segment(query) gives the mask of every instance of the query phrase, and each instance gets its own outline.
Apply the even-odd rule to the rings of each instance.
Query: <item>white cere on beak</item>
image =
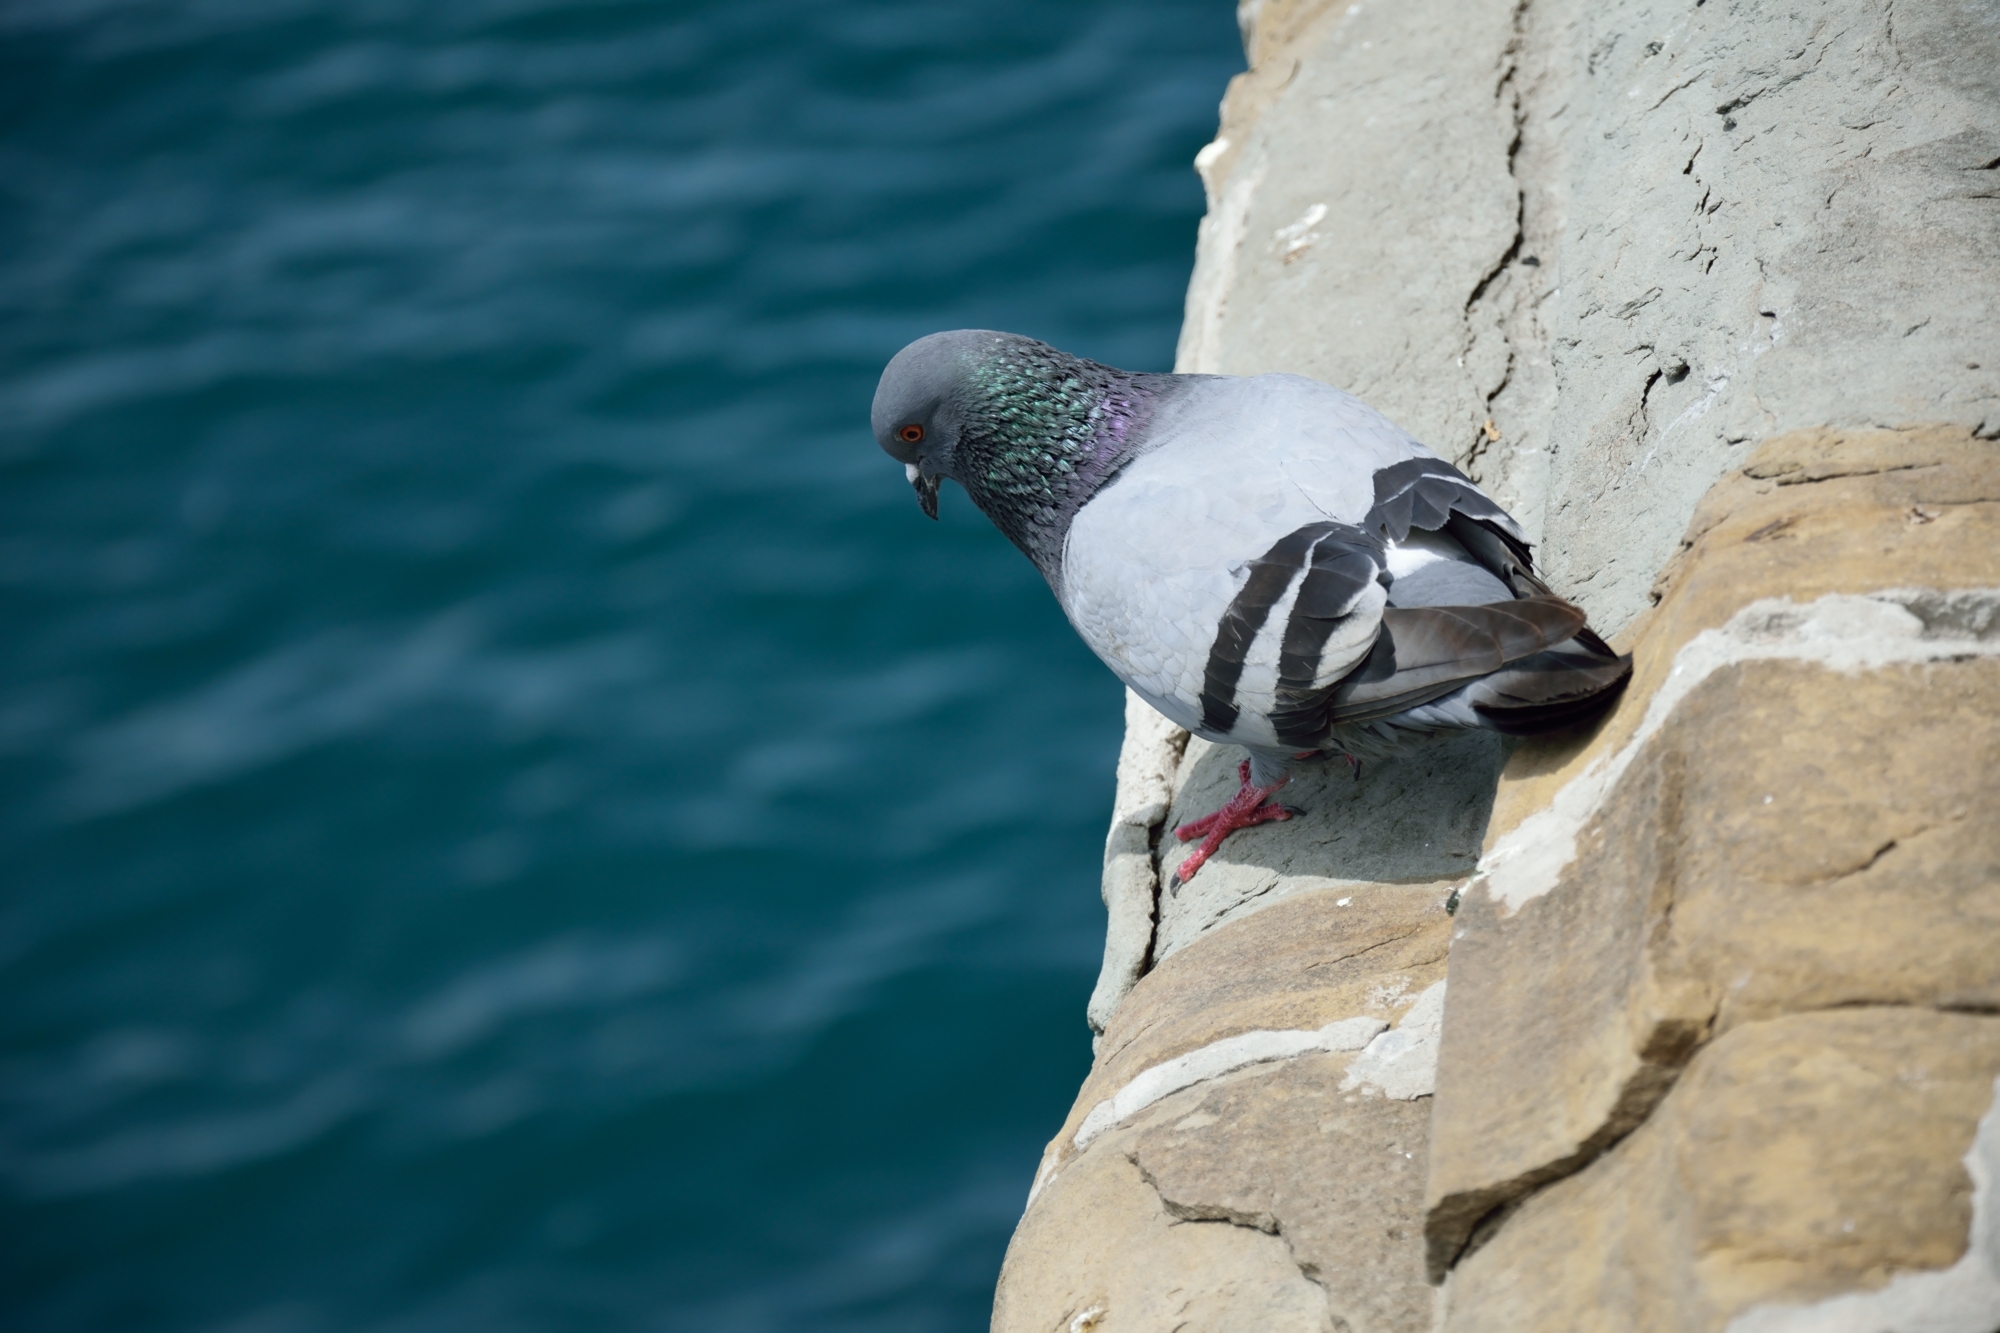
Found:
[[[919,477],[919,469],[917,465],[913,463],[905,464],[906,478],[910,484],[915,485]]]

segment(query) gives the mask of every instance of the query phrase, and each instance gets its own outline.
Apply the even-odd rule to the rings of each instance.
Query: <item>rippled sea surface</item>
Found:
[[[15,0],[0,7],[0,1161],[2,1324],[18,1330],[978,1330],[1035,1162],[1089,1062],[1082,1012],[1102,936],[1096,877],[1119,731],[1119,689],[1073,638],[1032,568],[953,491],[934,526],[866,431],[875,374],[902,341],[940,327],[999,326],[1136,369],[1168,367],[1202,199],[1189,165],[1241,54],[1224,0],[638,3],[531,0]]]

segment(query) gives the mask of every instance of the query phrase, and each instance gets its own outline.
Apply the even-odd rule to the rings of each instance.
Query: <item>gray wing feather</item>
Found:
[[[1336,726],[1387,717],[1451,693],[1470,680],[1491,676],[1508,665],[1574,638],[1586,625],[1582,610],[1557,598],[1538,596],[1482,606],[1390,608],[1384,610],[1382,631],[1363,666],[1344,678],[1328,695],[1328,721]]]

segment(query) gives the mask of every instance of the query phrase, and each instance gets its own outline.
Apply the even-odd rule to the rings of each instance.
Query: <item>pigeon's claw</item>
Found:
[[[1175,834],[1182,842],[1202,838],[1201,845],[1179,866],[1169,886],[1172,891],[1189,881],[1231,832],[1269,822],[1286,820],[1302,812],[1294,807],[1264,803],[1290,780],[1288,775],[1263,788],[1252,784],[1249,761],[1239,764],[1239,791],[1221,810],[1176,828]]]

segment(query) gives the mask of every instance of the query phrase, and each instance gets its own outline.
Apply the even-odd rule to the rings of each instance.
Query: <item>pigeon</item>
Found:
[[[1353,769],[1467,728],[1527,737],[1600,715],[1625,687],[1632,664],[1589,628],[1584,611],[1554,594],[1536,574],[1522,527],[1459,470],[1353,395],[1299,375],[1139,374],[1096,363],[1022,336],[980,329],[932,334],[906,346],[884,368],[870,414],[877,444],[903,466],[925,515],[936,519],[940,484],[953,480],[1041,572],[1082,641],[1136,694],[1174,723],[1214,743],[1244,747],[1237,793],[1221,810],[1176,829],[1177,838],[1201,844],[1177,869],[1170,890],[1191,879],[1231,832],[1300,813],[1272,800],[1297,762],[1343,757]]]

